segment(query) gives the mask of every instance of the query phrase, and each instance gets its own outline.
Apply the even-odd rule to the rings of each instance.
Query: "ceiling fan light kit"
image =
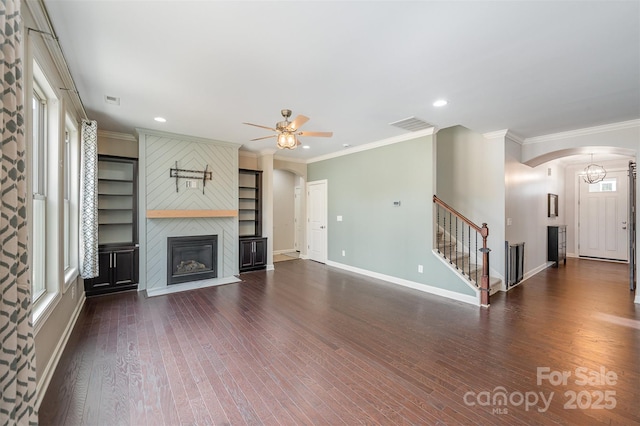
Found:
[[[309,120],[309,118],[300,114],[291,122],[288,120],[291,115],[291,110],[287,109],[281,110],[281,114],[284,118],[284,121],[277,122],[275,129],[267,126],[259,125],[245,122],[245,124],[270,130],[275,132],[278,134],[269,136],[252,139],[252,141],[260,140],[275,137],[277,138],[277,147],[280,149],[294,149],[301,144],[297,137],[298,136],[332,137],[332,132],[318,132],[298,131],[301,126]]]
[[[295,149],[300,143],[295,136],[295,135],[290,132],[283,132],[278,135],[277,140],[277,147],[280,149]]]

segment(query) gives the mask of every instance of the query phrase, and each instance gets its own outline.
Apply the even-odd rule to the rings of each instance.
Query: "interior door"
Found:
[[[584,257],[591,257],[624,261],[628,261],[628,180],[626,170],[616,172],[609,172],[604,180],[595,184],[587,184],[580,176],[579,215],[579,256]]]
[[[308,253],[309,259],[324,263],[327,261],[327,180],[311,182],[307,183],[307,197],[308,231]]]

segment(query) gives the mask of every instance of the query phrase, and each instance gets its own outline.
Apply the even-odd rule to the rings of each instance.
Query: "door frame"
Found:
[[[304,232],[304,227],[302,215],[303,189],[301,185],[295,185],[294,188],[294,249],[299,253],[303,253],[302,246],[304,242],[303,234]]]
[[[579,226],[580,214],[580,181],[584,173],[580,170],[575,171],[574,188],[574,201],[575,205],[574,210],[574,222],[573,226],[574,240],[574,251],[573,255],[577,258],[580,258],[580,251],[579,247],[580,241],[580,230]],[[587,259],[606,262],[612,262],[625,263],[627,262],[616,260],[612,260],[600,258],[587,258]],[[606,171],[609,172],[628,172],[628,169],[616,167]],[[628,258],[632,254],[628,253]],[[631,190],[628,186],[627,191]]]
[[[322,263],[326,263],[328,259],[328,182],[327,178],[322,180],[312,181],[306,183],[306,190],[307,194],[306,201],[306,238],[307,248],[306,252],[309,259],[311,259],[310,250],[311,238],[310,213],[311,215],[310,200],[311,200],[310,193],[310,187],[317,185],[324,185],[324,198],[323,202],[324,206],[324,212],[325,220],[323,236],[322,235],[324,249],[321,255],[321,260],[317,259],[312,259]]]

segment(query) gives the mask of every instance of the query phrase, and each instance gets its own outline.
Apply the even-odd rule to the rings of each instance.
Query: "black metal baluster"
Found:
[[[471,280],[471,274],[470,276],[471,270],[471,265],[472,261],[471,256],[471,247],[472,249],[471,242],[471,227],[469,224],[468,229],[468,241],[469,253],[468,272],[469,280]]]
[[[452,262],[451,250],[452,248],[452,225],[451,212],[449,212],[449,255],[450,265]]]
[[[443,248],[442,253],[445,258],[446,258],[446,252],[445,254],[446,244],[446,236],[445,232],[446,228],[446,212],[443,212]]]
[[[456,269],[459,269],[459,258],[457,248],[457,244],[459,239],[458,236],[458,218],[456,215],[455,237],[456,235],[456,248],[454,252],[456,253]]]
[[[477,261],[478,257],[478,233],[476,233],[476,243],[475,254],[476,262],[475,279],[477,287],[478,285],[478,278],[477,280],[478,272],[478,267],[479,265]]]
[[[441,253],[440,246],[440,238],[438,234],[439,234],[441,225],[440,224],[440,210],[441,208],[438,204],[437,206],[437,228],[436,232],[437,232],[436,236],[437,240],[437,248],[439,253]]]
[[[461,232],[462,236],[461,240],[462,242],[461,247],[462,245],[462,271],[464,274],[464,258],[465,260],[464,251],[464,224],[461,228]]]

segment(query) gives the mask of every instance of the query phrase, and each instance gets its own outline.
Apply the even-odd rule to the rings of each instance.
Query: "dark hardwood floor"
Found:
[[[640,423],[640,313],[628,288],[626,265],[569,258],[566,267],[545,270],[508,293],[494,296],[490,309],[482,309],[303,260],[278,263],[276,271],[243,274],[241,283],[150,298],[132,292],[88,299],[38,412],[41,425],[281,424],[286,425],[389,424],[507,424],[610,424],[631,425]],[[565,384],[554,382],[562,372],[570,372]],[[538,385],[537,368],[547,369]],[[582,385],[583,375],[592,381]]]

